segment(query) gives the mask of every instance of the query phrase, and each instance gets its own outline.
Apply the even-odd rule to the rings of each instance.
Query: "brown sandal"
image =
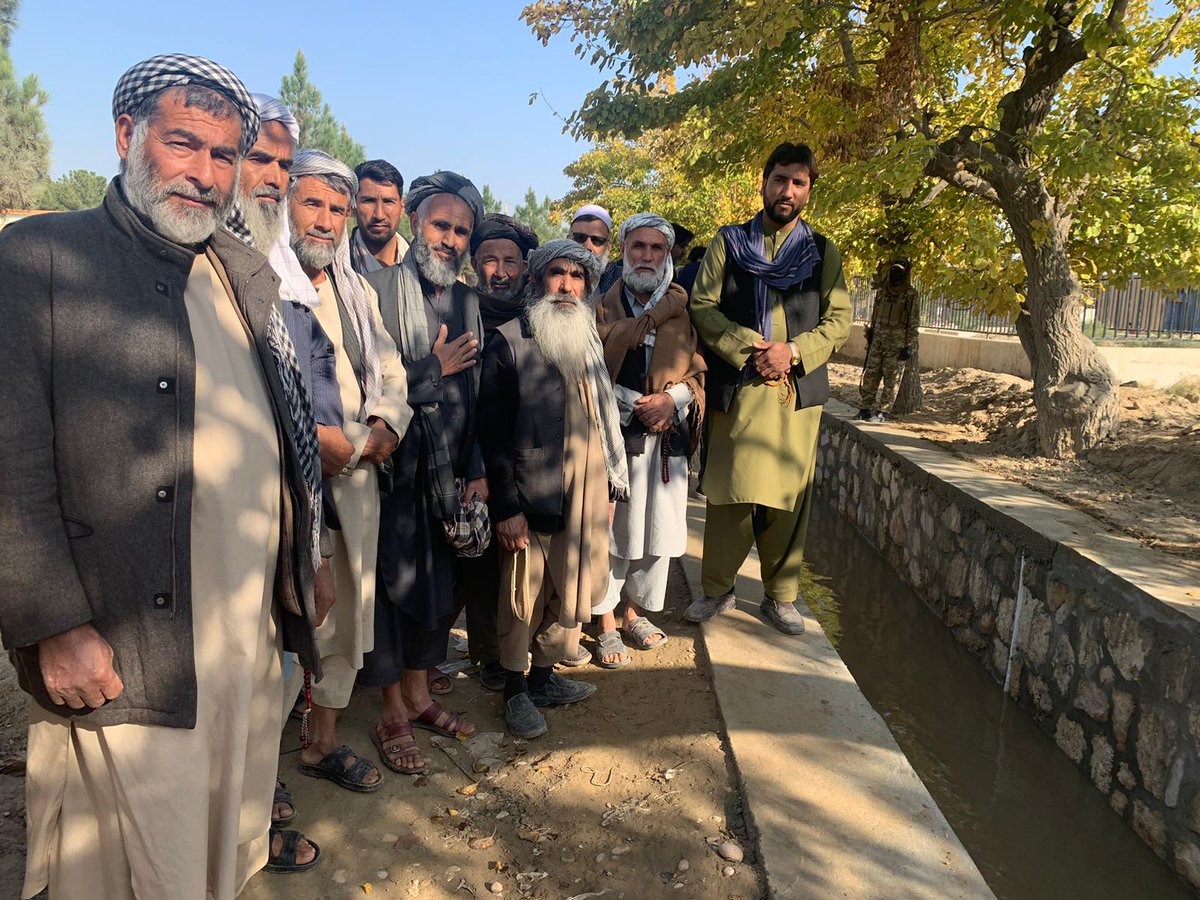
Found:
[[[464,740],[474,736],[478,730],[461,712],[451,712],[443,708],[437,701],[433,701],[419,716],[412,720],[413,726],[447,737]]]
[[[388,768],[400,774],[409,775],[421,775],[427,773],[427,767],[424,763],[418,746],[413,737],[412,724],[400,723],[387,724],[380,722],[375,727],[371,736],[372,741],[380,753],[380,759]],[[421,765],[410,767],[402,766],[400,761],[403,757],[414,755],[414,751],[417,758],[422,760]]]
[[[427,670],[428,688],[431,695],[446,695],[451,693],[453,689],[453,685],[449,677],[436,668]]]

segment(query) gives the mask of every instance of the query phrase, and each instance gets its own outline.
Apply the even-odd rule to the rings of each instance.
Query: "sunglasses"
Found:
[[[581,245],[590,243],[597,247],[605,247],[609,242],[609,238],[578,232],[572,232],[571,237],[573,241]]]

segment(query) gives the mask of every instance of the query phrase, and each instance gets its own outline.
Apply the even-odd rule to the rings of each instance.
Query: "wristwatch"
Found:
[[[789,342],[788,344],[791,349],[791,357],[790,366],[794,369],[800,366],[801,362],[801,356],[798,348],[794,342]]]

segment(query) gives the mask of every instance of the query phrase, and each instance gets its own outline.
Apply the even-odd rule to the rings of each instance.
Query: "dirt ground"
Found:
[[[633,654],[633,664],[616,672],[586,666],[573,673],[598,685],[598,693],[581,705],[548,711],[549,734],[531,742],[516,741],[504,733],[500,695],[484,691],[476,678],[457,674],[447,707],[467,711],[481,732],[467,743],[416,733],[431,772],[418,780],[384,771],[385,787],[373,794],[355,794],[297,773],[297,723],[290,722],[282,741],[281,775],[295,795],[298,817],[291,827],[306,831],[323,849],[323,862],[309,874],[284,876],[259,873],[241,896],[247,900],[328,900],[374,896],[433,900],[496,896],[492,881],[502,886],[502,897],[637,900],[656,897],[752,900],[765,896],[765,883],[748,837],[721,738],[721,724],[698,631],[679,618],[689,599],[680,569],[675,567],[665,613],[656,619],[672,637],[660,651]],[[0,776],[4,814],[0,822],[0,897],[18,897],[24,844],[20,777]],[[360,690],[340,724],[342,739],[376,760],[368,735],[378,709],[376,696]],[[0,745],[19,757],[23,744],[24,702],[0,708]],[[746,857],[724,876],[725,863],[708,845],[713,839],[736,841]],[[0,676],[0,702],[9,703],[17,687]],[[452,648],[450,667],[464,655]]]
[[[1030,380],[970,368],[923,370],[924,408],[896,419],[895,423],[943,446],[992,473],[1006,477],[1092,514],[1115,532],[1131,535],[1149,546],[1190,560],[1200,559],[1200,384],[1184,384],[1168,390],[1122,386],[1120,433],[1079,460],[1051,460],[1034,455],[1033,408]],[[861,367],[853,363],[837,360],[829,366],[834,397],[858,407]]]

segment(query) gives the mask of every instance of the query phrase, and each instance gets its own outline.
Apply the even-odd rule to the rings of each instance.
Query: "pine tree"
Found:
[[[98,206],[103,200],[107,189],[108,179],[90,170],[73,170],[46,185],[42,193],[38,206],[42,209],[62,210],[66,211],[88,209]]]
[[[41,110],[49,98],[41,88],[35,75],[29,74],[23,80],[17,77],[8,50],[12,33],[15,28],[18,0],[0,0],[0,208],[28,208],[35,204],[49,175],[50,140]]]
[[[280,98],[298,120],[300,131],[300,148],[323,150],[352,168],[367,159],[363,145],[353,140],[344,124],[337,120],[316,86],[310,81],[307,63],[302,51],[298,51],[296,57],[292,74],[282,77]]]
[[[551,240],[565,238],[567,234],[567,228],[560,215],[555,212],[554,201],[547,195],[539,202],[534,187],[529,187],[525,196],[524,203],[516,206],[513,214],[515,218],[527,224],[534,230],[542,244]]]

